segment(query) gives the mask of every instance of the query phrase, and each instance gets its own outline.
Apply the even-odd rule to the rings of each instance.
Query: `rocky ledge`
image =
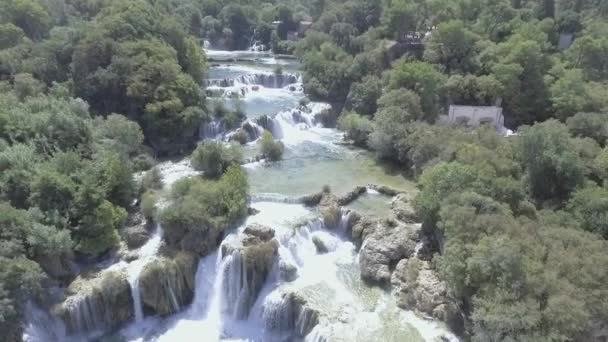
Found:
[[[191,303],[194,295],[195,285],[195,276],[197,269],[198,258],[193,253],[179,252],[170,257],[160,257],[152,261],[143,268],[139,279],[140,291],[144,312],[151,314],[168,315],[179,311],[185,306]]]
[[[70,334],[76,334],[95,331],[115,329],[133,318],[133,301],[127,276],[124,272],[114,271],[107,271],[102,273],[78,276],[66,290],[66,297],[64,301],[56,305],[52,310],[56,316],[61,318]]]

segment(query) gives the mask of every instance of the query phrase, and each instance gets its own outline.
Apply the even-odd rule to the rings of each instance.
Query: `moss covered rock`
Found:
[[[70,285],[66,291],[67,297],[63,302],[55,306],[53,310],[55,314],[63,320],[69,333],[73,334],[98,330],[104,331],[115,329],[121,325],[133,319],[133,301],[130,286],[125,273],[117,271],[108,271],[100,273],[83,275],[76,278]]]
[[[177,312],[187,305],[191,303],[194,295],[195,281],[195,277],[197,265],[197,257],[191,253],[180,252],[172,257],[165,257],[159,258],[146,265],[142,271],[139,282],[142,301],[145,310],[150,311],[155,314],[166,315]]]

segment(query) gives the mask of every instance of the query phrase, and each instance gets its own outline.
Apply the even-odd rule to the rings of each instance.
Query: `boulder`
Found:
[[[318,254],[324,254],[329,252],[329,250],[325,243],[320,236],[316,235],[315,234],[312,238],[312,241],[315,246],[316,249]]]
[[[338,198],[334,195],[330,193],[323,193],[322,197],[319,203],[319,209],[324,223],[327,229],[334,229],[339,227],[342,216],[342,211],[340,206],[338,202]]]
[[[272,132],[273,130],[274,123],[272,118],[266,114],[255,119],[256,123],[257,124],[266,130]]]
[[[307,195],[300,197],[299,202],[300,202],[306,206],[307,206],[311,207],[316,206],[320,203],[322,199],[324,194],[323,192]]]
[[[129,249],[135,249],[140,247],[144,245],[149,239],[150,235],[145,226],[145,222],[143,224],[127,227],[123,231],[123,237]]]
[[[391,205],[391,211],[393,216],[398,220],[408,223],[414,223],[419,222],[418,217],[412,205],[412,200],[410,196],[406,193],[400,193],[392,200]]]
[[[198,258],[192,253],[179,252],[175,256],[169,257],[162,257],[154,260],[145,266],[141,272],[139,281],[140,293],[144,310],[160,315],[168,315],[179,311],[185,306],[190,304],[194,296],[195,282],[195,276],[197,269],[197,264]]]
[[[274,229],[270,228],[270,227],[259,224],[249,224],[245,229],[243,233],[260,239],[263,241],[267,241],[273,238],[275,234]]]
[[[396,189],[391,188],[387,186],[380,186],[372,184],[369,184],[367,187],[376,191],[381,194],[392,197],[402,192]]]
[[[263,318],[267,329],[273,331],[283,331],[281,332],[292,331],[295,337],[302,338],[309,334],[320,321],[320,312],[307,302],[306,298],[295,292],[289,292],[285,293],[273,293],[264,304],[263,313]]]
[[[224,303],[232,312],[235,319],[246,319],[273,266],[278,250],[278,243],[274,238],[274,229],[256,224],[246,227],[243,233],[223,243],[221,247],[221,254],[224,264],[227,280],[224,285]]]
[[[408,259],[402,259],[396,266],[391,278],[391,281],[397,301],[398,306],[409,309],[413,308],[417,311],[423,314],[447,323],[453,331],[461,331],[464,323],[463,318],[456,304],[448,295],[446,284],[440,280],[428,261],[423,261],[415,257]]]
[[[133,308],[133,301],[130,286],[125,273],[116,271],[106,271],[98,273],[80,275],[72,282],[66,290],[67,299],[53,307],[53,313],[64,322],[68,333],[73,334],[95,331],[105,331],[115,329],[121,325],[133,319],[134,315]]]
[[[282,280],[288,282],[290,282],[296,279],[298,275],[298,270],[296,266],[291,263],[287,262],[283,260],[280,260],[278,265],[279,267],[279,275]]]
[[[372,217],[363,216],[363,217],[357,215],[351,219],[353,224],[351,230],[351,237],[358,246],[361,246],[362,242],[375,230],[378,224],[378,220]]]
[[[411,257],[415,252],[416,242],[418,239],[420,231],[420,225],[410,225],[390,219],[386,219],[378,223],[372,233],[367,236],[360,251],[359,258],[362,279],[381,285],[386,285],[390,282],[391,276],[391,268],[394,266],[402,259]]]
[[[362,186],[359,186],[354,189],[346,194],[338,198],[338,204],[341,206],[345,206],[353,202],[359,198],[359,197],[367,192],[367,188]]]

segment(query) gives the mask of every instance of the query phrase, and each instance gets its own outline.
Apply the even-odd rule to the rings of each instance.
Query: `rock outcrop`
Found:
[[[391,215],[400,221],[407,223],[414,223],[419,222],[418,217],[413,207],[412,203],[412,199],[410,195],[406,193],[400,193],[392,200],[391,205]]]
[[[279,331],[283,332],[290,331],[297,337],[301,338],[309,334],[312,330],[320,321],[320,312],[307,302],[304,297],[295,292],[277,294],[276,298],[271,298],[264,303],[263,318],[267,329],[274,331]]]
[[[368,233],[361,248],[359,258],[361,273],[361,277],[365,280],[381,285],[388,285],[390,281],[392,269],[402,259],[411,257],[415,253],[416,241],[418,240],[421,226],[418,224],[407,224],[391,219],[387,219],[378,222],[372,232]]]
[[[195,283],[195,277],[198,258],[191,253],[180,252],[172,257],[161,257],[151,262],[144,267],[141,273],[139,281],[141,299],[144,307],[144,311],[160,315],[168,315],[179,311],[185,306],[191,303],[194,295]]]
[[[163,238],[170,248],[181,250],[185,252],[195,253],[200,257],[206,256],[216,249],[220,242],[224,231],[224,226],[211,222],[198,222],[196,227],[177,225],[171,226],[171,229],[165,228]]]
[[[452,300],[448,296],[446,284],[440,280],[435,272],[427,261],[423,261],[415,257],[408,259],[402,259],[397,265],[391,277],[391,281],[397,301],[398,306],[408,309],[414,308],[423,314],[447,323],[452,329],[457,330],[463,326],[463,318],[458,308]]]
[[[133,301],[129,284],[126,274],[116,271],[108,271],[95,274],[81,275],[72,282],[66,291],[67,297],[64,301],[53,308],[54,314],[62,319],[69,334],[75,334],[93,331],[114,329],[133,319]]]
[[[359,187],[356,187],[351,191],[344,195],[340,197],[337,201],[340,206],[344,206],[349,204],[353,202],[359,198],[359,197],[367,192],[367,188],[362,186],[357,186]]]
[[[221,247],[221,255],[225,265],[223,270],[224,274],[224,302],[226,309],[231,312],[235,319],[246,319],[250,309],[259,294],[274,263],[278,250],[278,243],[274,238],[274,229],[262,225],[254,224],[247,226],[243,233],[230,240],[226,240]]]
[[[144,245],[148,240],[150,236],[148,229],[148,223],[143,214],[138,212],[134,214],[130,215],[126,226],[122,231],[121,234],[129,249],[135,249],[140,247]]]

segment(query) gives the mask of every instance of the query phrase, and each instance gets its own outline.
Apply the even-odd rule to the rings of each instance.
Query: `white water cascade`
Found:
[[[139,322],[143,320],[143,311],[139,286],[139,280],[141,272],[146,265],[155,258],[162,241],[163,231],[161,226],[158,223],[153,234],[147,242],[137,252],[138,258],[127,265],[128,280],[131,288],[131,292],[133,300],[135,321]]]

